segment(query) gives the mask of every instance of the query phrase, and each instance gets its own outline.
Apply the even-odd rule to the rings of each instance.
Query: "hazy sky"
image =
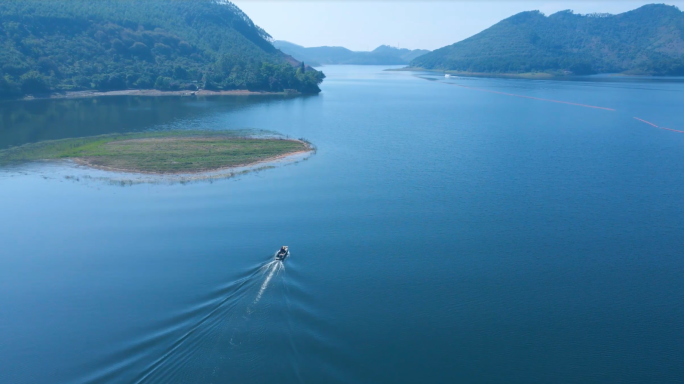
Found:
[[[308,47],[325,45],[346,47],[355,50],[371,50],[383,44],[413,49],[417,48],[434,49],[451,44],[475,34],[505,18],[522,11],[539,10],[548,15],[561,10],[570,9],[582,14],[597,12],[619,13],[633,9],[645,4],[662,1],[480,1],[394,1],[390,0],[378,1],[334,1],[314,0],[296,1],[270,0],[239,0],[234,2],[256,23],[278,40],[285,40]],[[684,1],[665,1],[663,2],[684,9]]]

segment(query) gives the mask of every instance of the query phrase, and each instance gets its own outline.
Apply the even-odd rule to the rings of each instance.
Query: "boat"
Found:
[[[288,247],[289,246],[284,246],[276,253],[275,260],[282,261],[287,258],[290,254]]]

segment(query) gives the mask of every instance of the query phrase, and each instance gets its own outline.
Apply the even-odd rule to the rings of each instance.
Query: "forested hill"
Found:
[[[414,50],[396,48],[391,46],[383,45],[370,52],[360,51],[353,51],[343,47],[328,46],[314,47],[308,48],[285,41],[275,41],[274,46],[278,48],[283,52],[310,65],[350,64],[363,65],[395,65],[408,64],[415,58],[428,52],[427,50],[422,50],[418,49]]]
[[[684,13],[674,6],[652,4],[618,15],[601,14],[579,15],[568,10],[547,16],[537,11],[523,12],[504,20],[484,31],[467,39],[415,59],[410,65],[429,69],[450,70],[470,72],[501,73],[547,72],[561,74],[620,73],[662,75],[684,75]]]
[[[320,92],[318,86],[324,77],[322,73],[302,65],[273,46],[267,33],[252,22],[238,7],[227,1],[203,0],[182,1],[168,0],[1,0],[0,5],[0,97],[5,98],[58,91],[85,90],[157,89],[168,90],[203,88],[217,90],[247,89],[261,91],[280,91],[294,89],[306,93]]]

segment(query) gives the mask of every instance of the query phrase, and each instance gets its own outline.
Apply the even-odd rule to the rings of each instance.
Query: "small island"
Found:
[[[94,168],[112,171],[163,175],[197,173],[249,166],[279,159],[287,156],[306,153],[313,150],[311,144],[302,139],[296,140],[270,135],[247,135],[242,131],[162,131],[153,132],[122,134],[58,140],[35,143],[0,151],[0,165],[45,160],[69,160]]]

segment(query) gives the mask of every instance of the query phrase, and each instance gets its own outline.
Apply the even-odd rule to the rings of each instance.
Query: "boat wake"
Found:
[[[259,266],[246,276],[230,284],[232,289],[224,291],[224,295],[212,310],[193,325],[167,349],[165,353],[148,366],[133,382],[138,383],[165,383],[198,382],[216,377],[219,368],[226,374],[225,369],[230,366],[231,361],[240,361],[240,359],[233,359],[237,353],[252,354],[262,340],[259,336],[269,331],[268,327],[274,320],[252,315],[255,313],[268,311],[273,301],[260,303],[277,276],[286,269],[282,260],[272,260]],[[275,316],[279,314],[268,314],[268,316]]]
[[[268,263],[261,268],[265,274],[268,274],[264,280],[253,304],[257,304],[260,300],[263,294],[266,290],[272,278],[276,275],[282,270],[284,269],[284,264],[282,260],[273,260],[272,262]]]

